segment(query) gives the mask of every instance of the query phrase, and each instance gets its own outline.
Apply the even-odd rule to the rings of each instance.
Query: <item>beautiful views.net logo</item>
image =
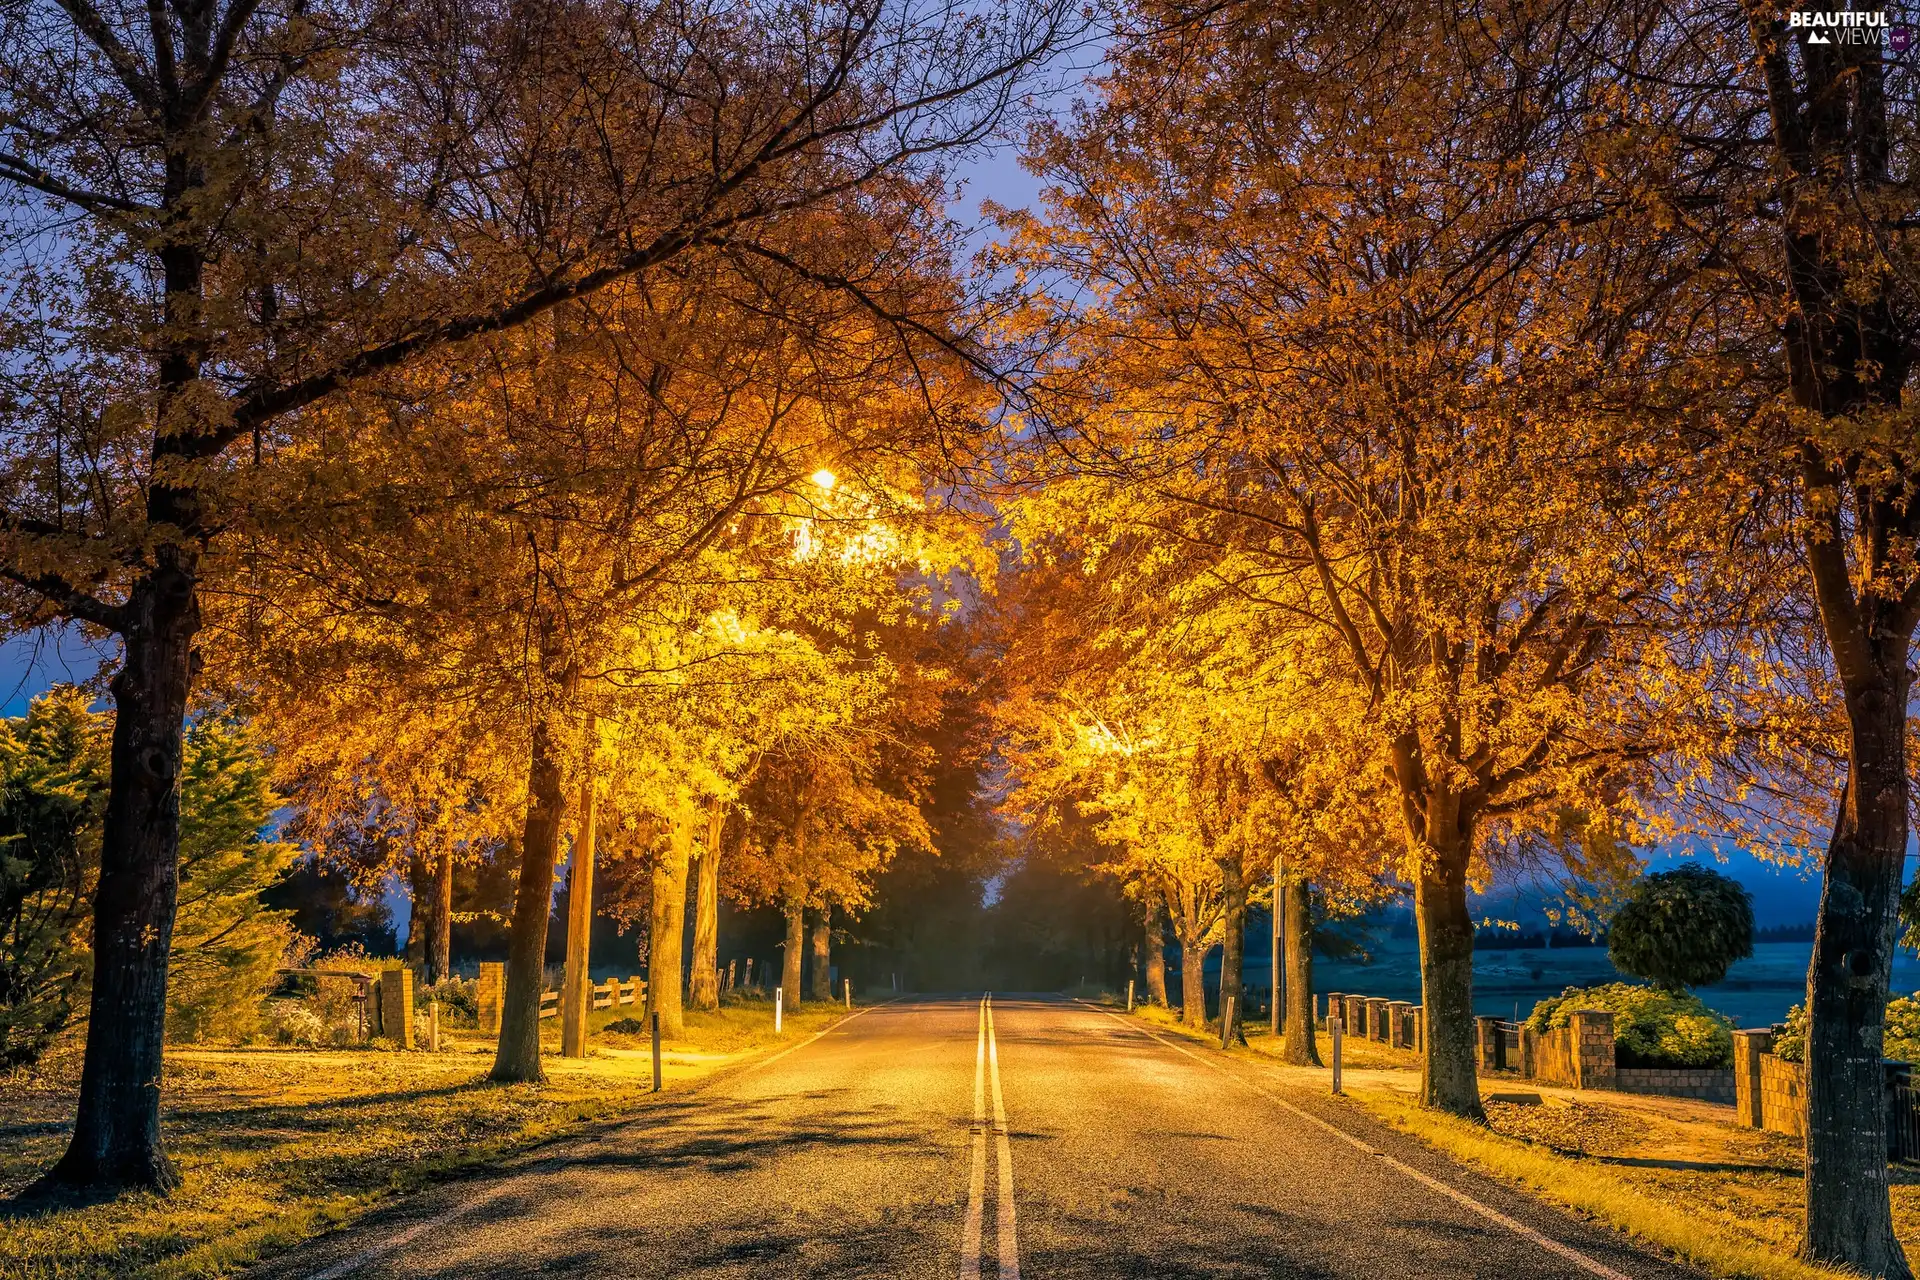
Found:
[[[1898,53],[1904,53],[1913,41],[1913,28],[1903,25],[1893,25],[1885,11],[1862,11],[1848,10],[1825,12],[1796,11],[1788,15],[1789,28],[1804,29],[1806,45],[1883,45]]]

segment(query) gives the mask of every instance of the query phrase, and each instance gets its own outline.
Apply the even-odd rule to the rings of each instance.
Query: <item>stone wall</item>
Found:
[[[1574,1010],[1568,1026],[1545,1032],[1523,1029],[1522,1065],[1527,1076],[1545,1083],[1580,1089],[1615,1088],[1617,1080],[1613,1026],[1614,1014],[1608,1011]]]
[[[1642,1068],[1616,1067],[1614,1087],[1623,1092],[1698,1099],[1723,1104],[1736,1104],[1736,1087],[1735,1072],[1731,1069],[1691,1068]]]
[[[1569,1087],[1579,1087],[1572,1052],[1572,1028],[1568,1027],[1539,1033],[1531,1028],[1523,1029],[1523,1072],[1530,1078],[1544,1083]]]
[[[1771,1053],[1761,1054],[1759,1094],[1760,1127],[1796,1137],[1804,1137],[1806,1109],[1804,1075],[1800,1064],[1787,1061]]]
[[[1771,1052],[1773,1037],[1769,1030],[1747,1030],[1735,1032],[1735,1105],[1739,1122],[1750,1127],[1767,1129],[1797,1137],[1805,1137],[1805,1088],[1801,1065],[1786,1061]]]

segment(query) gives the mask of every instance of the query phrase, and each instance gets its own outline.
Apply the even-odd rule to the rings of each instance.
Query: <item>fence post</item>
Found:
[[[1501,1036],[1498,1016],[1476,1016],[1475,1021],[1476,1025],[1478,1066],[1481,1072],[1490,1072],[1496,1068],[1496,1038]]]
[[[1771,1049],[1773,1036],[1770,1029],[1734,1031],[1736,1107],[1737,1122],[1745,1127],[1764,1128],[1761,1081],[1761,1056]]]
[[[1613,1035],[1615,1016],[1611,1011],[1574,1010],[1569,1019],[1575,1081],[1578,1089],[1612,1088],[1615,1080],[1615,1047]]]
[[[1331,1037],[1332,1091],[1336,1095],[1342,1093],[1342,1071],[1343,1021],[1341,1017],[1330,1014],[1327,1021]]]
[[[440,1049],[439,1011],[437,998],[430,999],[428,1014],[428,1047],[430,1052],[438,1053]]]
[[[775,987],[774,1016],[774,1029],[776,1034],[780,1034],[782,1029],[783,1013],[783,1000],[784,986]]]
[[[1399,1001],[1390,1001],[1386,1013],[1389,1046],[1398,1049],[1411,1049],[1411,1041],[1410,1012],[1412,1008],[1411,1002]]]
[[[386,969],[379,981],[379,1011],[382,1033],[399,1044],[401,1048],[411,1050],[415,1044],[413,1020],[413,971],[405,965]]]
[[[496,1036],[500,1033],[502,995],[504,983],[504,964],[499,962],[481,962],[477,987],[477,1001],[480,1032]]]
[[[651,1040],[653,1083],[653,1091],[657,1092],[662,1090],[662,1069],[660,1015],[656,1010],[651,1016]]]

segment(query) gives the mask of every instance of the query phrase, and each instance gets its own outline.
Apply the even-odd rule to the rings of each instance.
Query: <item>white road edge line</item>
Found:
[[[1605,1280],[1633,1280],[1627,1275],[1490,1207],[1461,1191],[1397,1159],[1387,1153],[1296,1106],[1266,1088],[1147,1029],[1131,1023],[1120,1016],[1080,1000],[1087,1007],[1108,1016],[1127,1029],[1157,1041],[1257,1093],[1275,1105],[1385,1163],[1406,1176],[1450,1198],[1474,1212]]]
[[[979,1006],[971,1133],[971,1162],[968,1205],[963,1234],[960,1274],[962,1280],[979,1280],[985,1182],[986,1131],[985,1096],[985,1077],[988,1036],[988,1011],[984,996]]]
[[[452,1223],[505,1194],[517,1178],[529,1172],[543,1171],[540,1164],[510,1176],[486,1191],[444,1213],[407,1227],[386,1239],[321,1270],[308,1275],[306,1280],[340,1280],[401,1249],[432,1229]],[[742,1069],[729,1078],[736,1079],[770,1064],[813,1043],[863,1014],[881,1005],[865,1007],[847,1015],[805,1040]],[[548,1168],[564,1167],[563,1161]]]
[[[1010,1142],[997,1057],[997,1037],[989,993],[986,1004],[987,1045],[998,1159],[999,1179],[997,1198],[997,1238],[1000,1280],[1019,1280],[1020,1274]]]

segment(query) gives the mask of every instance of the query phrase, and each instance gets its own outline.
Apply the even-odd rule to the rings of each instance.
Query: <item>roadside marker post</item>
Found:
[[[843,980],[844,1007],[850,1010],[851,1006],[850,978]]]
[[[780,1034],[782,1029],[782,1020],[784,987],[775,987],[774,1016],[774,1029],[776,1034]]]
[[[440,1049],[440,1036],[439,1013],[437,998],[429,1001],[428,1020],[428,1047],[430,1052],[438,1053]]]
[[[651,1041],[653,1084],[653,1091],[657,1092],[662,1090],[662,1068],[660,1014],[656,1011],[651,1016]]]
[[[1225,1050],[1230,1045],[1232,1034],[1235,997],[1229,995],[1225,1000],[1222,1012],[1222,1026],[1220,1042],[1220,1047]]]
[[[1342,1021],[1340,1017],[1330,1015],[1327,1020],[1331,1038],[1332,1060],[1332,1092],[1337,1095],[1342,1093],[1342,1046],[1343,1034]]]
[[[1135,992],[1135,980],[1131,978],[1129,980],[1127,994],[1127,1011],[1130,1015],[1134,1008]]]

